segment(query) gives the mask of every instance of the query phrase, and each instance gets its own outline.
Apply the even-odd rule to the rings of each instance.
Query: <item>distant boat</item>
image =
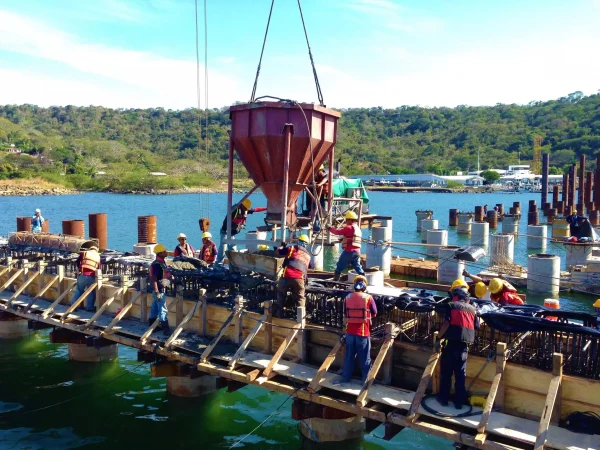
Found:
[[[398,179],[393,182],[394,186],[400,187],[406,184],[402,179]]]
[[[389,181],[386,180],[382,178],[382,179],[379,180],[378,184],[382,186],[387,186],[389,185]]]

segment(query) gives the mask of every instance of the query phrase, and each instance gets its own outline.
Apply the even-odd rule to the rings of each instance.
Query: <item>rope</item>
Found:
[[[316,89],[319,102],[320,106],[325,106],[321,89],[317,74],[313,57],[311,49],[307,32],[300,0],[297,0],[303,27],[307,45],[315,82]]]
[[[261,51],[258,65],[254,83],[252,92],[250,102],[254,102],[255,100],[256,89],[259,76],[265,47],[267,39],[272,13],[275,0],[272,0],[271,4],[267,23],[264,37]]]

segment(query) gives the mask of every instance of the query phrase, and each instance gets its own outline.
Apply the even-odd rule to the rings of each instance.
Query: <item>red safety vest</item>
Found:
[[[203,245],[201,253],[202,260],[209,264],[213,264],[216,259],[216,246],[214,242],[210,241],[209,243]]]
[[[368,323],[371,319],[371,312],[369,306],[369,300],[373,299],[368,293],[354,292],[346,296],[345,303],[345,314],[347,323]]]
[[[450,340],[462,342],[473,343],[475,335],[474,331],[475,327],[476,308],[471,304],[465,301],[453,301],[448,304],[450,311],[450,325],[444,337]]]
[[[306,248],[299,246],[291,246],[286,257],[284,261],[284,265],[287,273],[287,267],[295,269],[301,272],[306,277],[309,268],[311,257]],[[285,278],[285,272],[284,275]]]
[[[191,257],[195,256],[193,254],[193,249],[190,244],[188,244],[186,243],[183,247],[180,245],[177,246],[181,253],[179,254],[186,256]]]
[[[101,260],[100,256],[98,252],[94,250],[82,251],[81,270],[86,269],[94,272],[99,268]]]
[[[355,233],[351,236],[344,236],[342,242],[342,246],[344,250],[350,245],[354,247],[360,248],[362,244],[362,231],[356,222],[351,225]]]

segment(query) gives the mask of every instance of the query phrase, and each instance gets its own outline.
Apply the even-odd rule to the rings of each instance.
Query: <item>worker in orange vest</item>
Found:
[[[202,238],[203,246],[200,253],[200,258],[209,265],[214,263],[216,259],[217,255],[217,249],[216,245],[212,240],[212,234],[208,231],[203,233]]]
[[[173,253],[173,257],[185,256],[194,258],[194,250],[192,246],[187,242],[187,237],[184,233],[180,233],[177,238],[179,242]]]
[[[297,245],[279,247],[276,252],[280,255],[285,255],[283,266],[284,273],[279,280],[277,287],[277,317],[283,317],[284,307],[288,292],[291,292],[292,299],[297,306],[305,306],[305,286],[307,279],[307,273],[310,265],[311,257],[306,247],[310,242],[306,235],[301,235],[298,239]]]
[[[231,235],[232,239],[244,229],[248,214],[252,214],[256,212],[262,212],[268,209],[265,207],[260,207],[252,208],[252,201],[247,198],[233,208],[231,216]],[[226,214],[220,232],[221,239],[218,251],[217,263],[221,263],[224,261],[225,253],[228,248],[224,241],[227,236],[227,216]],[[228,250],[237,251],[236,245],[232,245]]]
[[[490,296],[491,300],[498,303],[502,306],[511,305],[523,305],[524,303],[517,293],[517,289],[508,282],[499,278],[493,278],[490,282],[488,287],[490,292]]]
[[[77,266],[79,269],[76,288],[71,299],[71,304],[74,304],[85,291],[90,286],[96,281],[96,272],[101,266],[101,258],[96,245],[92,245],[87,249],[82,249],[77,260]],[[94,289],[85,299],[86,311],[95,312],[95,301],[96,293]]]
[[[337,229],[332,227],[328,230],[335,235],[343,236],[342,244],[343,250],[338,261],[334,274],[334,280],[339,280],[341,276],[342,271],[346,269],[350,264],[360,276],[365,274],[360,262],[360,253],[362,241],[362,232],[357,222],[358,218],[357,214],[350,210],[345,214],[346,224],[342,229]]]
[[[344,315],[346,323],[346,334],[345,341],[346,349],[343,367],[341,383],[348,383],[350,380],[354,371],[355,360],[358,356],[358,362],[361,369],[362,377],[362,383],[364,383],[370,368],[371,363],[370,354],[371,346],[370,335],[371,319],[377,315],[377,308],[374,300],[372,296],[366,293],[367,287],[367,280],[364,276],[360,275],[354,279],[353,287],[355,292],[348,294],[344,301]]]

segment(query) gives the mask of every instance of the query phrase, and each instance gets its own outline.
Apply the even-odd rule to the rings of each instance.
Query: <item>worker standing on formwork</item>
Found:
[[[167,255],[167,251],[165,246],[161,244],[157,244],[154,249],[157,258],[152,262],[149,272],[150,278],[150,285],[152,290],[153,300],[150,312],[148,324],[151,326],[158,317],[164,335],[168,335],[170,331],[168,320],[168,310],[166,306],[166,290],[170,285],[170,278],[171,276],[165,261]]]
[[[203,246],[200,253],[200,259],[210,265],[214,263],[216,259],[217,255],[217,251],[216,244],[212,240],[212,234],[208,231],[203,233],[202,238]]]
[[[256,212],[262,212],[268,209],[264,207],[260,207],[252,209],[252,203],[250,199],[246,199],[239,203],[232,212],[231,219],[231,235],[232,239],[244,229],[248,214],[252,214]],[[220,237],[221,239],[218,252],[217,260],[218,264],[223,262],[227,245],[224,241],[227,236],[227,216],[226,214],[220,233]],[[236,251],[237,247],[232,244],[231,250]]]
[[[194,257],[194,250],[192,246],[187,242],[187,238],[184,233],[180,233],[176,239],[180,242],[174,250],[173,255],[174,257],[185,256],[190,257]]]
[[[309,242],[307,235],[301,235],[298,239],[297,245],[287,246],[283,245],[276,250],[277,254],[285,256],[283,267],[284,272],[279,280],[277,287],[277,317],[282,318],[288,291],[291,292],[292,299],[297,306],[305,307],[305,286],[307,279],[307,275],[311,259],[311,257],[306,247]]]
[[[334,235],[343,236],[342,244],[343,250],[337,264],[334,275],[334,280],[339,280],[341,276],[342,271],[346,269],[350,264],[359,275],[365,275],[360,262],[360,252],[362,241],[362,232],[357,223],[358,217],[353,211],[348,211],[345,215],[346,223],[345,227],[338,229],[332,227],[328,230]]]
[[[346,332],[345,343],[346,347],[341,380],[337,384],[350,382],[354,370],[355,360],[358,356],[358,361],[361,371],[363,385],[369,372],[371,363],[370,354],[371,346],[370,335],[371,319],[377,315],[377,308],[374,300],[372,296],[366,293],[367,287],[367,281],[364,276],[360,275],[354,279],[354,292],[347,295],[344,301],[344,315],[346,323]]]
[[[468,353],[468,345],[474,343],[475,329],[479,329],[480,323],[476,308],[470,302],[468,288],[457,283],[457,287],[451,290],[452,300],[447,304],[448,308],[435,345],[437,351],[441,349],[440,388],[437,398],[440,405],[447,406],[449,400],[452,376],[454,373],[455,381],[455,393],[454,402],[456,409],[462,409],[462,405],[467,402],[466,381],[466,365]]]
[[[97,271],[101,266],[101,258],[96,245],[92,245],[91,247],[82,250],[77,260],[77,266],[79,270],[77,278],[77,282],[76,289],[71,299],[71,305],[73,305],[85,291],[90,286],[96,281],[96,275]],[[96,295],[94,290],[89,294],[85,300],[86,305],[85,310],[91,312],[95,311],[95,299]]]
[[[38,233],[42,232],[42,228],[45,221],[45,220],[41,214],[40,208],[36,209],[34,214],[32,217],[31,227],[31,231],[34,233]]]

